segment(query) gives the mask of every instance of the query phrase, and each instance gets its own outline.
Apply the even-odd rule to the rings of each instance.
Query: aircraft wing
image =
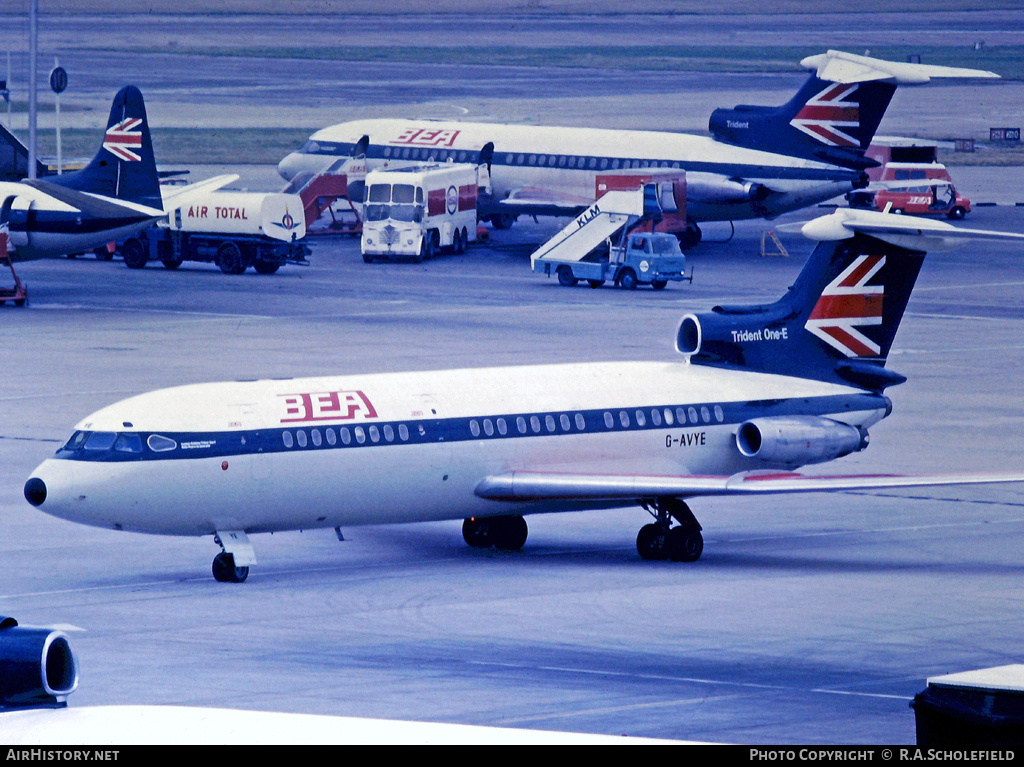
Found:
[[[523,187],[512,191],[509,195],[500,200],[493,200],[488,207],[490,212],[518,215],[568,216],[574,217],[591,205],[594,201],[561,193],[555,190],[538,187]]]
[[[195,183],[169,189],[165,188],[161,190],[165,210],[169,212],[183,206],[208,193],[235,181],[240,177],[236,174],[225,174]]]
[[[725,476],[626,475],[582,473],[515,471],[485,477],[474,490],[477,496],[491,500],[510,501],[607,501],[664,497],[688,498],[692,497],[811,492],[830,492],[935,486],[1024,482],[1024,473],[989,474],[977,473],[954,475],[836,475],[818,476],[782,471],[754,471]]]

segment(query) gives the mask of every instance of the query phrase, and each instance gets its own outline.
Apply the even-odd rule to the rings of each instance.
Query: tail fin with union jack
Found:
[[[51,183],[84,192],[103,195],[162,209],[161,193],[145,106],[141,92],[134,86],[126,86],[118,92],[113,101],[102,143],[97,153],[88,165],[81,170],[49,178]]]
[[[775,303],[756,306],[716,306],[711,312],[684,316],[677,335],[677,347],[693,363],[735,367],[855,385],[878,391],[906,379],[884,366],[925,256],[924,252],[901,247],[859,232],[846,239],[818,243],[793,286]]]
[[[740,105],[732,109],[717,109],[711,115],[709,127],[716,139],[730,144],[812,160],[821,161],[859,170],[878,165],[864,154],[872,139],[896,89],[894,83],[877,81],[847,83],[826,81],[812,75],[790,101],[778,107],[769,107]]]

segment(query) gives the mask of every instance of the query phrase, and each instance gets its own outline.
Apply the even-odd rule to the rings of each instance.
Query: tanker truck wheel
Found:
[[[145,266],[148,260],[146,250],[141,241],[135,238],[130,238],[123,243],[121,247],[121,254],[126,267],[134,269],[141,269]]]
[[[217,252],[216,261],[217,265],[224,274],[241,274],[245,271],[246,267],[243,260],[241,251],[235,243],[231,242],[226,242],[219,247]]]
[[[254,268],[257,273],[263,275],[268,275],[276,273],[279,269],[281,265],[280,262],[260,259],[257,259],[254,263]]]

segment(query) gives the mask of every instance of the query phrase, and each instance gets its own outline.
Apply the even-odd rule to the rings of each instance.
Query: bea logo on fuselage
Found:
[[[398,145],[430,147],[451,147],[459,134],[460,130],[443,129],[409,128],[401,133],[397,138],[388,143]]]
[[[283,398],[286,409],[285,417],[281,419],[280,423],[294,423],[353,420],[357,418],[366,419],[377,418],[376,410],[370,401],[362,391],[333,391],[323,392],[288,394],[277,395]]]

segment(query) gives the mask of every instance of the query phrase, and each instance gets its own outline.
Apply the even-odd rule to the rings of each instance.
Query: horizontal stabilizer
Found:
[[[37,189],[92,218],[99,219],[118,219],[126,216],[161,217],[164,211],[142,204],[88,193],[65,187],[43,179],[25,179],[22,183]]]
[[[848,84],[883,80],[905,85],[928,83],[932,78],[999,78],[999,74],[989,71],[964,68],[889,61],[837,51],[831,50],[825,53],[803,58],[800,65],[815,73],[818,78],[825,81]]]
[[[745,472],[729,476],[614,475],[532,472],[527,471],[488,476],[476,487],[476,495],[490,500],[513,501],[563,500],[570,501],[608,501],[674,497],[681,498],[754,494],[851,491],[934,486],[1024,482],[1024,473],[943,475],[847,475],[817,476],[788,472]]]
[[[873,211],[840,208],[831,214],[814,219],[801,226],[801,231],[807,238],[817,241],[832,241],[849,239],[859,232],[894,245],[916,251],[938,251],[952,249],[971,239],[991,239],[1024,241],[1024,235],[995,231],[959,228],[945,222],[932,219]]]

